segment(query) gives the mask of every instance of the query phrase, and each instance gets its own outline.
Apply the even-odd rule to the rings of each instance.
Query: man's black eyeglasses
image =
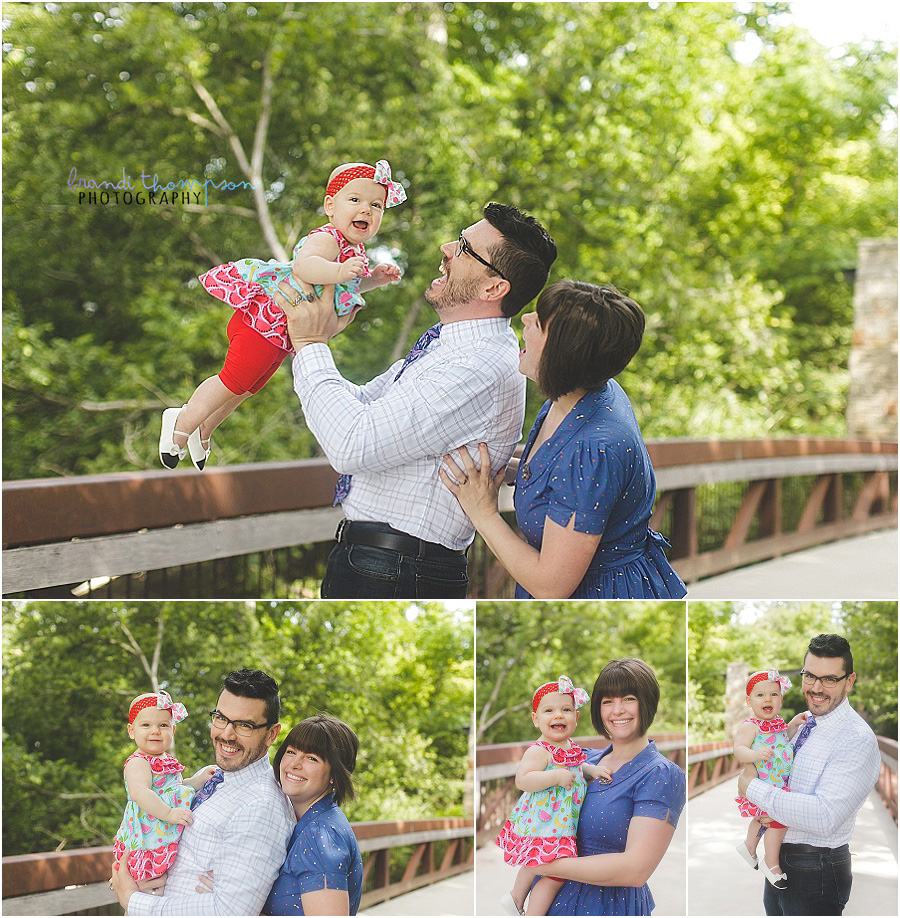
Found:
[[[458,241],[458,245],[456,255],[457,257],[463,254],[467,254],[497,274],[503,279],[508,281],[501,271],[494,266],[489,262],[477,254],[470,246],[461,232]]]
[[[829,675],[820,677],[806,671],[801,671],[800,675],[804,684],[810,685],[814,685],[816,681],[820,681],[825,687],[832,687],[848,677],[850,673],[837,677]]]
[[[216,710],[209,712],[210,721],[210,725],[217,729],[224,730],[230,723],[238,735],[245,736],[250,736],[256,730],[266,728],[274,725],[274,722],[255,724],[251,722],[229,719]]]

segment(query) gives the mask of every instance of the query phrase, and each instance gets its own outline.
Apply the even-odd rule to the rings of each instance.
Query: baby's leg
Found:
[[[536,875],[529,868],[521,867],[517,872],[515,881],[511,891],[511,895],[518,909],[522,911],[526,899],[530,888]]]
[[[758,818],[751,818],[749,822],[745,843],[750,854],[755,856],[757,851],[759,840],[759,834],[760,824]],[[765,834],[767,837],[769,833],[768,829]]]
[[[200,427],[201,442],[206,443],[209,439],[214,431],[237,407],[241,403],[253,393],[247,392],[241,395],[234,395],[232,399],[218,411],[209,416],[205,421],[201,422]]]
[[[535,915],[539,916],[546,915],[557,893],[563,884],[562,881],[549,877],[542,877],[532,890],[528,901],[528,905],[525,915]]]
[[[175,426],[177,433],[173,437],[175,444],[181,448],[185,446],[189,435],[213,416],[218,417],[219,424],[247,395],[238,396],[224,385],[218,375],[206,379],[197,387],[186,405],[178,415]]]
[[[780,849],[786,832],[786,828],[774,828],[770,826],[766,831],[763,838],[764,852],[764,860],[767,865],[777,870],[780,870],[779,863]]]

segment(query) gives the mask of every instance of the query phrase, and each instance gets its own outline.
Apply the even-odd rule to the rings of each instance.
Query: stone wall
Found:
[[[898,309],[897,268],[898,248],[896,239],[863,239],[858,244],[858,259],[854,290],[854,333],[849,363],[850,381],[846,417],[849,437],[898,440],[897,405],[898,375]]]

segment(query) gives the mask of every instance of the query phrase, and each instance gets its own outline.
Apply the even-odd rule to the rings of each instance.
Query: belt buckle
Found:
[[[344,537],[345,530],[349,521],[344,517],[339,523],[335,533],[335,540],[339,543],[343,541]]]

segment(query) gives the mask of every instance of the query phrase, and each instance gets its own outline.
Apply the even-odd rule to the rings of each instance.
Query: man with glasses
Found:
[[[210,718],[210,734],[218,770],[192,801],[193,821],[182,833],[175,862],[168,873],[163,896],[140,891],[122,861],[113,876],[113,885],[120,903],[130,915],[259,915],[284,859],[296,818],[275,778],[266,753],[280,732],[278,687],[274,680],[262,671],[243,669],[228,675]],[[200,874],[212,875],[212,894],[197,891]]]
[[[877,780],[880,768],[880,754],[874,732],[851,707],[847,697],[856,679],[849,642],[839,634],[821,634],[810,641],[801,672],[801,687],[808,706],[808,720],[794,738],[794,756],[787,793],[757,778],[749,779],[742,774],[738,782],[739,793],[764,810],[770,818],[788,826],[780,856],[781,869],[787,876],[787,888],[781,891],[766,882],[763,900],[767,915],[841,915],[849,897],[852,878],[849,845],[857,813]]]
[[[544,286],[557,251],[552,239],[535,219],[507,205],[492,203],[485,206],[482,219],[462,231],[457,239],[441,245],[440,272],[423,294],[440,321],[422,335],[408,355],[365,386],[351,385],[338,371],[326,343],[353,318],[337,319],[331,304],[329,287],[318,300],[307,284],[305,297],[282,285],[285,297],[278,299],[288,317],[288,330],[296,352],[293,364],[295,386],[309,426],[334,468],[341,474],[334,503],[342,503],[345,517],[338,529],[321,589],[322,598],[465,598],[468,584],[466,550],[474,537],[474,528],[438,475],[443,455],[464,444],[476,455],[479,441],[487,444],[494,474],[506,465],[520,437],[525,405],[525,380],[518,370],[519,344],[509,322]]]

